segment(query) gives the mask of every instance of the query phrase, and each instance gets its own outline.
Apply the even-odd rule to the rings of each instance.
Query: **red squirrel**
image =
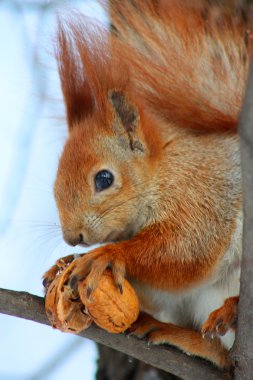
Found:
[[[206,358],[221,368],[229,366],[227,351],[233,344],[239,288],[242,224],[242,197],[239,146],[236,128],[246,82],[252,46],[250,27],[244,18],[225,8],[218,12],[216,6],[205,6],[200,2],[172,0],[168,1],[121,1],[111,0],[110,7],[113,26],[109,31],[80,15],[67,24],[59,23],[57,56],[69,131],[69,135],[60,159],[54,191],[65,241],[72,245],[90,246],[99,243],[103,245],[78,258],[75,270],[72,275],[72,284],[88,275],[89,294],[95,289],[103,272],[110,266],[118,288],[123,291],[123,280],[126,276],[134,287],[140,300],[141,318],[130,328],[133,334],[154,344],[168,343],[190,354]],[[45,273],[46,281],[53,277],[54,268]]]

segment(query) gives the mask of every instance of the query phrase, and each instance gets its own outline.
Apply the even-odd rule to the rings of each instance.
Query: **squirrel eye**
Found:
[[[99,192],[110,187],[113,182],[114,178],[113,174],[110,172],[106,170],[102,170],[97,173],[95,177],[95,187],[97,192]]]

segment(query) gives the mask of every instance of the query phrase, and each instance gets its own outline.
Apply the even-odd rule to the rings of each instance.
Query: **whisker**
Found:
[[[60,224],[56,223],[57,222],[43,221],[39,220],[23,219],[16,219],[11,221],[14,223],[12,224],[17,225],[21,224],[24,225],[29,225],[36,227],[42,227],[47,226],[45,227],[61,228]]]
[[[49,243],[51,243],[54,241],[58,243],[59,242],[62,240],[61,236],[58,234],[53,233],[55,232],[50,231],[42,234],[41,234],[35,238],[31,238],[32,242],[33,250],[35,246],[39,249]],[[53,251],[55,248],[55,247],[51,250]]]

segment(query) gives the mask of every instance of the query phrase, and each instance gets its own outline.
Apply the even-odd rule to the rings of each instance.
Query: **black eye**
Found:
[[[106,170],[101,170],[103,171],[98,172],[95,178],[95,187],[97,192],[99,192],[110,187],[113,182],[114,178],[113,174],[110,172]]]

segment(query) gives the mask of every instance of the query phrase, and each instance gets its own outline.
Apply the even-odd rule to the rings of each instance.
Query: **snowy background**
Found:
[[[106,17],[94,1],[1,0],[0,6],[0,188],[0,287],[26,291],[39,295],[43,294],[40,276],[60,257],[74,252],[62,240],[58,217],[53,197],[52,188],[58,161],[67,132],[65,123],[59,83],[53,53],[56,13],[69,11],[73,6],[105,22]],[[0,380],[50,380],[78,379],[91,380],[95,378],[97,351],[93,342],[74,336],[58,332],[49,327],[16,318],[0,315]],[[76,248],[75,252],[84,251]]]

